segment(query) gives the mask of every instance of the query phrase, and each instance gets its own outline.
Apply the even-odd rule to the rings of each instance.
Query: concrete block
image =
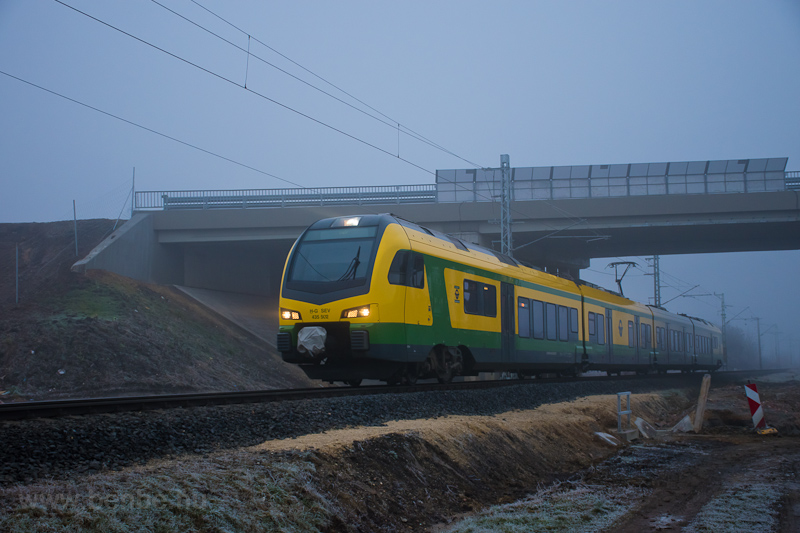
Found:
[[[636,441],[639,437],[639,430],[634,428],[632,429],[624,430],[620,432],[615,432],[616,436],[622,440],[629,442]]]

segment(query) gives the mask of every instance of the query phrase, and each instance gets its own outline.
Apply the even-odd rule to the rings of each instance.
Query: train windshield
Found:
[[[339,282],[365,280],[368,272],[378,229],[377,225],[364,227],[345,227],[325,229],[308,230],[294,251],[292,262],[287,277],[288,282]]]

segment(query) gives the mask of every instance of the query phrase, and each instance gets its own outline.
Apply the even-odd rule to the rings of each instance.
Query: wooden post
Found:
[[[697,409],[694,420],[693,429],[695,433],[699,433],[702,429],[704,416],[710,384],[711,376],[710,374],[706,374],[703,378],[701,386],[700,396],[699,396]]]
[[[15,273],[16,289],[15,304],[19,304],[19,246],[17,242],[16,247],[16,254]]]

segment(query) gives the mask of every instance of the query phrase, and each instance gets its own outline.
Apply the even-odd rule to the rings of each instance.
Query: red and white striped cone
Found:
[[[755,429],[764,428],[766,427],[766,423],[764,419],[762,406],[758,392],[755,384],[746,384],[745,387],[746,396],[747,396]]]

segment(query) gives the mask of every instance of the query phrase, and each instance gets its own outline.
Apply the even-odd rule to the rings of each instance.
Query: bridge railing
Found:
[[[321,206],[332,205],[363,205],[386,204],[431,203],[436,202],[436,184],[423,184],[416,185],[343,187],[280,189],[206,190],[176,191],[140,191],[135,193],[135,210],[210,209]]]
[[[785,184],[787,190],[800,190],[800,171],[787,171],[785,174]]]
[[[449,182],[441,178],[438,184],[347,187],[224,190],[156,191],[139,191],[135,193],[135,210],[214,209],[297,207],[337,205],[380,205],[393,204],[475,202],[492,201],[499,197],[501,184],[496,181]],[[567,198],[586,198],[678,194],[703,194],[757,192],[784,190],[800,190],[800,171],[762,173],[756,180],[754,176],[731,177],[724,175],[675,176],[573,179],[514,180],[514,200],[551,200]]]

